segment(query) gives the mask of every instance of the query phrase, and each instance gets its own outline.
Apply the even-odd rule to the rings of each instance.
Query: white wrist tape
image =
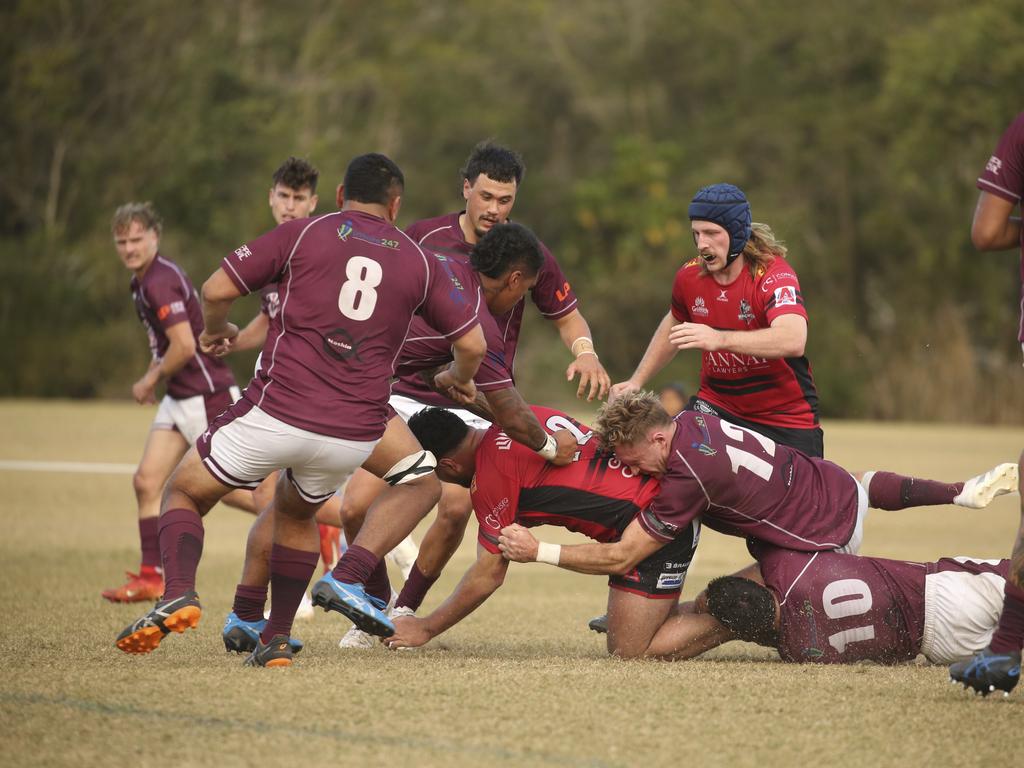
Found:
[[[597,356],[591,337],[580,337],[573,341],[570,347],[572,354],[576,357],[589,353]]]
[[[551,461],[554,459],[557,453],[557,444],[553,436],[549,434],[546,438],[545,444],[540,448],[535,451],[546,460]]]
[[[549,564],[557,566],[559,564],[561,545],[554,544],[543,542],[539,542],[536,558],[536,562]]]

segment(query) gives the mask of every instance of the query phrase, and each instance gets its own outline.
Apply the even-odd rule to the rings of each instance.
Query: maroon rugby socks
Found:
[[[341,582],[366,584],[371,577],[380,559],[370,551],[359,545],[350,545],[333,569],[332,574],[334,578]]]
[[[293,620],[309,582],[315,571],[320,555],[319,551],[309,552],[275,544],[271,548],[270,561],[271,611],[268,622],[261,635],[261,642],[266,644],[276,635],[290,636]]]
[[[161,566],[161,554],[159,540],[159,516],[144,518],[138,520],[141,549],[141,574],[151,573],[155,574]]]
[[[179,597],[195,588],[196,573],[203,549],[204,529],[200,515],[194,510],[180,508],[168,510],[159,517],[158,533],[161,556],[164,570],[165,588],[163,597],[165,601]]]
[[[1004,588],[1004,607],[997,627],[989,645],[990,650],[996,653],[1003,653],[1021,651],[1024,644],[1024,590],[1006,581]]]
[[[964,482],[951,483],[915,478],[884,471],[876,471],[870,475],[868,487],[869,506],[876,509],[887,510],[899,510],[911,507],[948,504],[952,504],[954,499],[963,489]]]
[[[415,612],[420,606],[426,595],[438,577],[429,577],[424,575],[416,562],[413,567],[405,584],[402,589],[396,602],[396,607],[406,607]]]
[[[232,610],[238,618],[247,622],[259,622],[264,618],[263,614],[269,589],[266,585],[256,586],[237,584]]]

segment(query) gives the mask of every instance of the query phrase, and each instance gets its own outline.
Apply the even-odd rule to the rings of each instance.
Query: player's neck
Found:
[[[132,271],[138,281],[141,281],[150,268],[155,262],[159,256],[159,252],[157,252],[147,262],[137,269]]]
[[[716,283],[720,285],[728,285],[734,282],[741,274],[746,265],[745,261],[741,255],[721,270],[716,272],[711,273],[711,276]]]

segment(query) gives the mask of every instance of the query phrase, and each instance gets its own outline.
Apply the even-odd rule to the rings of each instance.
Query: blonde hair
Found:
[[[111,231],[115,235],[129,228],[132,222],[136,221],[146,229],[153,229],[158,237],[162,231],[162,220],[150,201],[144,202],[128,202],[117,208],[111,221]]]
[[[752,276],[757,277],[759,271],[766,269],[775,258],[786,258],[787,249],[783,242],[777,239],[769,225],[755,222],[751,226],[751,235],[744,247],[742,255],[747,264]],[[701,261],[701,270],[703,274],[709,274],[706,266]]]
[[[594,426],[595,433],[604,447],[613,450],[616,446],[624,444],[631,445],[640,442],[652,428],[668,425],[673,421],[661,404],[656,393],[640,390],[623,395],[603,405],[598,413]]]

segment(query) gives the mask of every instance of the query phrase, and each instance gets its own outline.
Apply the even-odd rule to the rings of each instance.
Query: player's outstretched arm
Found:
[[[221,267],[207,279],[202,288],[202,306],[204,322],[204,329],[199,338],[199,344],[204,353],[219,356],[227,354],[238,334],[238,327],[227,321],[231,306],[242,294]]]
[[[570,545],[556,545],[539,541],[524,527],[515,523],[502,529],[499,539],[499,547],[504,557],[517,562],[543,562],[580,573],[595,574],[623,575],[629,572],[644,559],[662,547],[664,543],[653,538],[643,530],[635,518],[624,531],[621,539],[617,542]]]
[[[634,372],[627,381],[618,383],[611,387],[609,398],[611,400],[629,392],[640,389],[669,362],[675,355],[677,350],[669,340],[669,331],[676,322],[670,310],[664,317],[655,331],[641,360]]]
[[[998,196],[982,191],[979,196],[972,223],[971,236],[974,247],[981,251],[996,251],[1013,249],[1019,245],[1021,233],[1021,218],[1013,216],[1015,204]]]
[[[574,356],[574,360],[568,367],[566,372],[567,380],[572,381],[578,374],[580,378],[576,397],[581,398],[586,392],[588,401],[606,398],[610,387],[610,378],[600,361],[594,346],[589,325],[578,309],[553,321],[564,343]]]
[[[535,451],[548,461],[561,466],[571,463],[578,447],[576,439],[568,430],[559,430],[549,436],[535,415],[514,387],[509,387],[504,389],[488,391],[485,395],[490,410],[493,414],[493,421],[500,426],[509,437]]]
[[[465,574],[453,593],[436,609],[426,617],[420,618],[412,616],[395,618],[395,634],[382,640],[388,647],[394,649],[420,646],[450,628],[470,614],[502,585],[507,571],[508,562],[499,554],[491,553],[478,544],[478,558]]]

